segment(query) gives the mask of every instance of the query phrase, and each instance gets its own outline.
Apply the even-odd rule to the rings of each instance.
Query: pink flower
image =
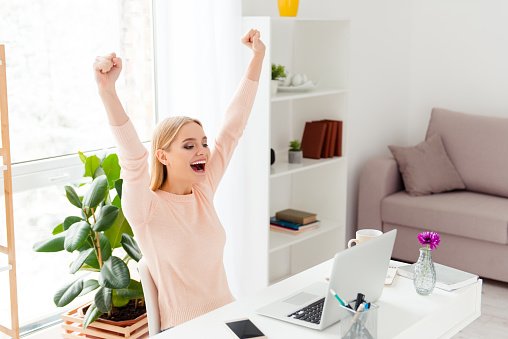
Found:
[[[430,247],[430,249],[434,249],[438,246],[440,242],[440,238],[437,232],[423,232],[419,234],[418,235],[418,239],[422,245],[426,245]]]

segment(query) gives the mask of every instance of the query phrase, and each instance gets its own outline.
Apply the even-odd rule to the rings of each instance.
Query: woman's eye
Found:
[[[203,147],[207,148],[208,146],[209,145],[205,143],[204,145],[203,143]]]
[[[195,146],[191,145],[187,145],[185,146],[184,147],[184,148],[189,150],[193,148]]]

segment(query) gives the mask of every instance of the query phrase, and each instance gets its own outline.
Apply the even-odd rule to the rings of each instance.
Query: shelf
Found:
[[[4,271],[8,271],[12,269],[12,265],[8,264],[9,265],[1,264],[0,265],[0,272]]]
[[[306,98],[323,96],[327,95],[347,93],[347,89],[327,88],[319,88],[307,91],[299,92],[278,92],[270,98],[272,102],[292,100]]]
[[[275,164],[271,165],[270,172],[270,178],[275,178],[304,171],[318,167],[340,162],[344,161],[344,157],[325,158],[321,159],[315,159],[303,158],[301,164],[292,164],[288,163],[286,159],[280,159],[282,156],[282,154],[277,154]]]
[[[270,230],[269,254],[274,252],[307,240],[314,237],[318,236],[330,231],[339,229],[343,227],[340,223],[335,221],[331,221],[321,220],[318,228],[311,230],[305,232],[298,235],[287,234],[280,232]]]
[[[317,17],[272,17],[271,20],[274,21],[304,21],[302,22],[309,21],[318,21],[316,22],[323,21],[350,21],[350,18],[348,17],[325,18]]]

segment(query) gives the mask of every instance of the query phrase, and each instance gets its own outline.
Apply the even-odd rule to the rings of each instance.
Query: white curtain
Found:
[[[155,32],[156,38],[158,98],[159,116],[161,120],[168,116],[185,115],[197,118],[202,122],[211,145],[220,127],[223,115],[245,70],[245,66],[242,62],[242,49],[246,48],[239,42],[242,34],[241,19],[241,1],[235,0],[155,0],[154,4],[156,28]],[[244,154],[241,141],[215,197],[215,206],[228,237],[224,257],[229,284],[234,295],[238,298],[266,285],[265,274],[261,273],[261,279],[253,279],[252,275],[266,270],[266,262],[259,262],[249,243],[249,232],[245,228],[245,207],[248,203],[243,188],[246,177],[242,168]]]

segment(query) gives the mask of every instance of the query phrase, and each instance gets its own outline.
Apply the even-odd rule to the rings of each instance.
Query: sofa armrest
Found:
[[[396,160],[390,154],[373,158],[367,161],[363,167],[360,175],[359,186],[358,217],[357,228],[369,228],[382,230],[381,209],[381,202],[383,198],[396,192],[404,189],[402,180]]]

